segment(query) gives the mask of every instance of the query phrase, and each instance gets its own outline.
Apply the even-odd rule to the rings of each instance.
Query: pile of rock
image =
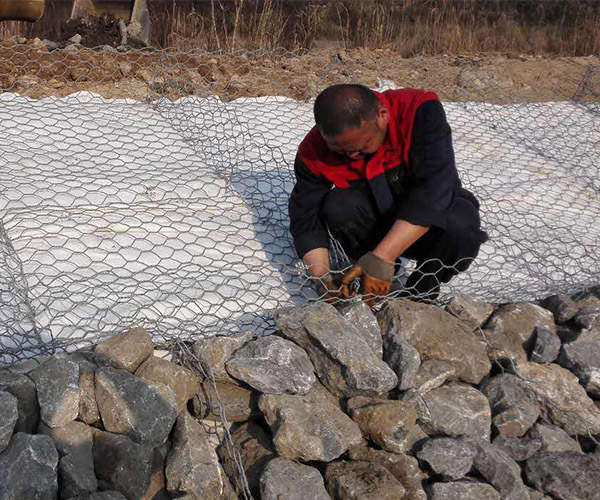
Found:
[[[596,450],[595,436],[600,435],[600,377],[600,298],[590,295],[576,302],[565,296],[554,296],[539,304],[521,303],[496,307],[474,299],[453,299],[445,309],[400,299],[389,301],[375,316],[365,304],[350,304],[338,310],[323,302],[276,313],[277,334],[256,339],[251,333],[198,340],[190,350],[199,363],[196,372],[157,356],[148,333],[136,328],[106,341],[92,350],[53,356],[32,370],[28,364],[0,370],[0,498],[97,500],[181,498],[213,500],[247,498],[246,492],[264,500],[331,499],[477,500],[600,499],[595,481],[600,475],[600,448]]]

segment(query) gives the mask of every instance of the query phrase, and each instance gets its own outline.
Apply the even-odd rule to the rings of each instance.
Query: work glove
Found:
[[[318,295],[320,300],[327,302],[331,304],[336,304],[342,301],[341,286],[338,279],[337,281],[332,275],[328,274],[318,278],[313,278],[315,282]]]
[[[362,286],[362,293],[366,298],[365,302],[371,307],[376,304],[378,297],[386,296],[390,293],[391,283],[394,273],[394,263],[381,258],[376,255],[372,252],[369,252],[358,260],[356,265],[351,268],[342,281],[341,293],[344,298],[349,298],[355,294],[350,288],[353,281],[357,278],[361,278]]]

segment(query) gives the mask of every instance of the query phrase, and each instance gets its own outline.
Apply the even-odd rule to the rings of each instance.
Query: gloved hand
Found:
[[[377,301],[377,297],[385,296],[390,293],[391,283],[394,273],[394,263],[381,258],[376,255],[372,252],[369,252],[358,260],[357,264],[351,268],[342,281],[341,293],[344,298],[350,298],[353,294],[349,287],[356,278],[361,278],[363,295],[367,296],[366,302],[371,308]]]
[[[336,304],[342,300],[341,290],[338,279],[337,281],[329,274],[318,278],[313,278],[316,284],[316,289],[320,299],[331,304]]]

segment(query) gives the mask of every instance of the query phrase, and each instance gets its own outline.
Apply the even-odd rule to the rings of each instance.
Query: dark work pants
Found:
[[[481,229],[477,201],[471,194],[463,190],[464,195],[458,195],[448,213],[447,224],[444,230],[434,226],[403,253],[403,257],[417,261],[417,268],[409,277],[405,287],[406,294],[427,300],[434,300],[439,293],[439,285],[448,281],[454,276],[468,268],[478,253],[481,245],[488,237]],[[395,217],[382,218],[378,211],[370,190],[366,188],[334,189],[325,197],[322,208],[322,217],[332,234],[340,243],[349,257],[356,260],[369,251],[372,251],[388,232],[396,220]]]

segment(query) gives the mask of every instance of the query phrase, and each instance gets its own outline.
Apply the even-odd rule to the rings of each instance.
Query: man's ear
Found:
[[[378,126],[381,130],[386,130],[389,122],[389,113],[388,109],[385,105],[381,104],[380,103],[378,110],[377,116],[376,118]]]

